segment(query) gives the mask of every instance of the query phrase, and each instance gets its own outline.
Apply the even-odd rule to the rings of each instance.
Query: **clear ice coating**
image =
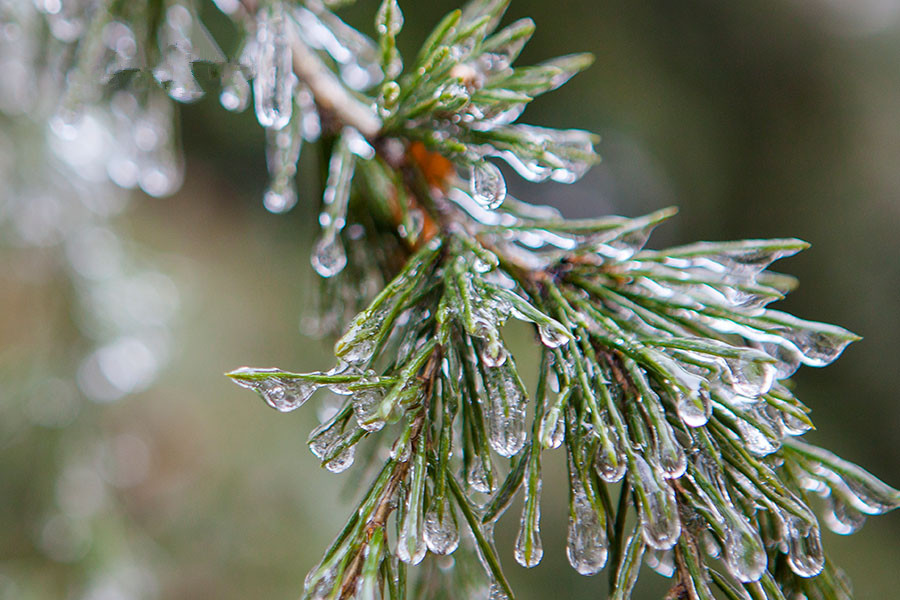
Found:
[[[681,525],[674,490],[661,475],[657,474],[641,455],[634,453],[633,460],[635,494],[641,507],[641,521],[643,538],[647,545],[658,550],[665,550],[674,546],[681,532]]]
[[[257,120],[264,127],[278,130],[283,128],[290,122],[293,106],[293,92],[297,77],[293,74],[291,43],[291,33],[287,16],[282,2],[271,2],[264,5],[257,13],[256,54],[255,74],[253,89]]]
[[[500,455],[510,457],[519,453],[525,444],[526,436],[526,408],[527,400],[524,388],[516,372],[511,357],[501,365],[495,368],[486,368],[485,373],[485,384],[487,395],[485,406],[488,429],[488,440],[492,448]]]
[[[506,197],[507,190],[505,180],[499,168],[491,162],[485,161],[480,161],[473,164],[470,169],[469,187],[472,198],[483,207],[490,210],[498,208],[503,202]]]
[[[533,459],[529,463],[525,475],[525,496],[522,514],[520,520],[520,526],[514,546],[514,555],[517,562],[524,567],[531,568],[539,564],[543,556],[543,549],[540,534],[540,498],[542,482],[540,472],[532,472],[536,467]]]
[[[308,400],[318,387],[317,385],[300,379],[293,379],[276,375],[264,376],[266,372],[281,373],[280,369],[252,369],[244,367],[230,373],[235,383],[243,387],[257,391],[269,406],[281,412],[290,412],[300,407]]]
[[[459,531],[456,516],[447,497],[434,497],[428,510],[425,515],[424,528],[424,539],[429,552],[440,555],[448,555],[455,551],[459,543]]]

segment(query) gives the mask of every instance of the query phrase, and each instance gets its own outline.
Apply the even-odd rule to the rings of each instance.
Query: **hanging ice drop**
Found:
[[[253,88],[257,120],[264,128],[281,129],[287,125],[291,117],[293,101],[293,91],[296,81],[292,66],[291,33],[282,2],[278,1],[267,4],[257,12],[257,30],[256,71]]]
[[[459,541],[459,534],[456,517],[448,498],[439,498],[435,497],[425,515],[424,530],[424,537],[428,550],[434,554],[445,555],[453,553],[457,548]]]
[[[500,206],[506,197],[506,183],[501,171],[497,166],[490,162],[483,160],[472,165],[470,169],[470,191],[473,199],[483,207],[492,210]]]
[[[347,259],[343,245],[339,237],[333,234],[329,235],[325,234],[317,243],[311,257],[311,263],[313,267],[320,276],[325,278],[332,277],[341,272],[346,265]]]
[[[222,78],[222,90],[219,97],[221,105],[226,109],[233,112],[241,112],[245,110],[249,103],[251,91],[249,83],[240,66],[232,65],[226,68]]]

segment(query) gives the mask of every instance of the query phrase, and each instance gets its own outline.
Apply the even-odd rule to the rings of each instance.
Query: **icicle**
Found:
[[[531,568],[539,564],[543,556],[543,549],[540,534],[540,499],[542,482],[539,459],[539,450],[533,449],[536,454],[532,455],[525,473],[525,496],[519,531],[515,542],[514,555],[517,562],[524,567]]]
[[[318,218],[324,232],[315,247],[311,259],[311,263],[318,274],[323,277],[332,277],[341,272],[346,265],[347,259],[339,234],[346,224],[346,213],[350,195],[351,182],[355,166],[354,155],[350,147],[351,134],[349,128],[345,128],[345,134],[338,140],[329,164],[329,172],[323,197],[324,210]]]
[[[665,550],[674,546],[682,530],[673,488],[661,478],[639,454],[633,454],[633,463],[635,492],[641,506],[641,517],[643,537],[648,546],[660,550]]]
[[[295,112],[288,126],[280,130],[267,129],[267,164],[271,179],[270,185],[264,195],[264,206],[272,213],[283,213],[291,209],[297,203],[297,194],[295,180],[297,165],[302,144],[302,134],[300,130],[300,123],[303,117]]]
[[[501,366],[494,368],[487,368],[485,374],[486,378],[485,383],[488,398],[485,404],[490,445],[495,451],[503,456],[510,457],[519,453],[524,445],[526,437],[525,419],[527,398],[523,387],[510,357]]]
[[[564,418],[562,412],[564,407],[571,392],[571,388],[567,387],[560,391],[556,399],[545,409],[545,413],[542,416],[538,432],[538,435],[542,445],[546,448],[556,448],[561,445],[565,435],[565,429]]]
[[[501,205],[506,196],[506,183],[501,171],[496,165],[487,161],[481,161],[472,165],[470,169],[470,192],[473,199],[486,209],[493,210]]]
[[[292,66],[291,33],[283,5],[279,0],[265,5],[257,14],[256,53],[256,66],[253,90],[257,120],[264,127],[277,130],[285,127],[291,119],[293,100],[293,91],[296,81]]]
[[[428,510],[425,515],[424,528],[424,539],[429,551],[438,555],[445,555],[452,554],[459,545],[459,534],[456,516],[447,497],[434,497]]]
[[[414,453],[414,461],[410,468],[410,484],[406,502],[406,507],[397,541],[397,557],[404,562],[415,565],[421,562],[426,553],[426,546],[424,536],[424,497],[426,473],[426,455],[424,444],[420,441]]]

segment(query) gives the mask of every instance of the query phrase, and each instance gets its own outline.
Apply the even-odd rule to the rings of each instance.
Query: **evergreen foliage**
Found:
[[[555,208],[525,204],[508,195],[498,159],[528,181],[576,182],[596,160],[594,134],[517,123],[530,100],[563,84],[592,61],[578,53],[530,66],[512,66],[535,27],[528,18],[497,28],[509,0],[474,0],[443,18],[411,61],[400,56],[395,42],[404,22],[397,0],[384,0],[376,12],[374,40],[349,26],[321,1],[216,0],[243,33],[235,59],[226,61],[189,0],[106,1],[42,3],[55,38],[77,43],[55,129],[64,133],[83,124],[83,106],[101,102],[115,118],[171,116],[167,98],[190,102],[204,93],[191,69],[198,60],[221,66],[223,107],[243,111],[252,102],[259,123],[266,128],[271,183],[263,201],[271,212],[286,212],[296,203],[295,176],[302,144],[318,142],[328,149],[329,160],[313,266],[321,277],[319,334],[337,333],[334,370],[312,373],[245,367],[228,373],[235,383],[258,392],[269,406],[285,413],[299,408],[319,389],[330,389],[344,400],[309,436],[309,448],[329,471],[343,472],[365,452],[367,464],[379,464],[343,529],[305,580],[303,599],[471,597],[486,584],[491,600],[514,598],[494,546],[493,527],[520,489],[524,499],[514,557],[519,564],[534,568],[542,559],[540,515],[542,452],[564,448],[569,482],[568,560],[584,576],[608,570],[610,598],[629,599],[643,563],[674,581],[668,598],[850,599],[850,584],[821,548],[819,518],[838,534],[856,531],[868,516],[900,506],[900,494],[862,469],[799,439],[813,424],[788,379],[802,365],[821,367],[835,360],[857,336],[839,327],[812,322],[766,307],[793,288],[793,278],[769,270],[771,263],[806,248],[798,239],[704,242],[661,250],[643,249],[652,230],[675,213],[667,209],[639,218],[564,219]],[[109,171],[112,181],[156,195],[172,192],[181,179],[177,135],[167,120],[151,144],[120,130],[122,150],[132,162]],[[503,340],[502,329],[510,317],[533,325],[540,364],[533,392]],[[123,105],[120,89],[129,89],[137,104]],[[422,575],[414,577],[407,568],[422,563]]]

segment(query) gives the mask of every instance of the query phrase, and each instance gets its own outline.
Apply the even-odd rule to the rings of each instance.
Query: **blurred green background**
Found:
[[[52,251],[0,246],[0,585],[0,598],[291,598],[349,511],[358,470],[338,476],[323,471],[304,443],[316,422],[316,400],[290,416],[277,413],[221,375],[243,364],[305,370],[331,367],[330,343],[301,337],[299,325],[313,280],[308,258],[319,200],[317,153],[307,147],[300,161],[300,204],[288,215],[270,215],[261,204],[266,178],[262,132],[249,112],[237,116],[221,110],[213,88],[204,100],[179,108],[187,166],[184,187],[170,199],[139,198],[115,224],[175,284],[180,307],[172,333],[175,356],[158,381],[144,392],[113,403],[79,409],[66,421],[35,419],[33,405],[53,401],[56,388],[38,385],[44,366],[70,357],[80,342]],[[658,231],[651,246],[720,239],[799,236],[813,248],[775,267],[800,277],[801,287],[779,307],[803,317],[841,324],[866,338],[826,370],[803,369],[797,374],[798,396],[810,406],[818,429],[808,437],[900,486],[900,368],[900,166],[900,0],[723,0],[545,1],[514,0],[505,21],[530,15],[538,29],[520,64],[575,51],[592,51],[597,63],[560,90],[534,102],[522,120],[545,126],[587,128],[600,134],[603,162],[576,185],[529,184],[508,173],[510,192],[526,200],[557,205],[570,217],[617,213],[632,216],[675,204],[682,213]],[[543,505],[544,561],[529,572],[512,561],[512,541],[519,510],[510,509],[498,534],[501,556],[521,599],[604,597],[605,575],[584,579],[565,563],[565,499],[560,456],[550,453]],[[860,599],[895,598],[900,587],[900,512],[873,519],[854,537],[824,534],[826,551],[849,574]],[[48,552],[46,514],[73,494],[94,503],[93,525],[75,554]],[[92,456],[99,435],[109,441],[111,460],[141,470],[141,477],[92,492],[91,477],[71,473],[71,457]],[[400,2],[407,18],[400,44],[409,56],[439,17],[456,4]],[[106,572],[99,566],[126,546],[140,560],[115,577],[139,581],[131,587],[94,585]],[[340,14],[367,32],[376,3],[362,1]],[[667,582],[648,570],[634,598],[662,598]],[[211,4],[203,8],[214,28],[227,26]],[[510,345],[530,343],[512,330]]]

